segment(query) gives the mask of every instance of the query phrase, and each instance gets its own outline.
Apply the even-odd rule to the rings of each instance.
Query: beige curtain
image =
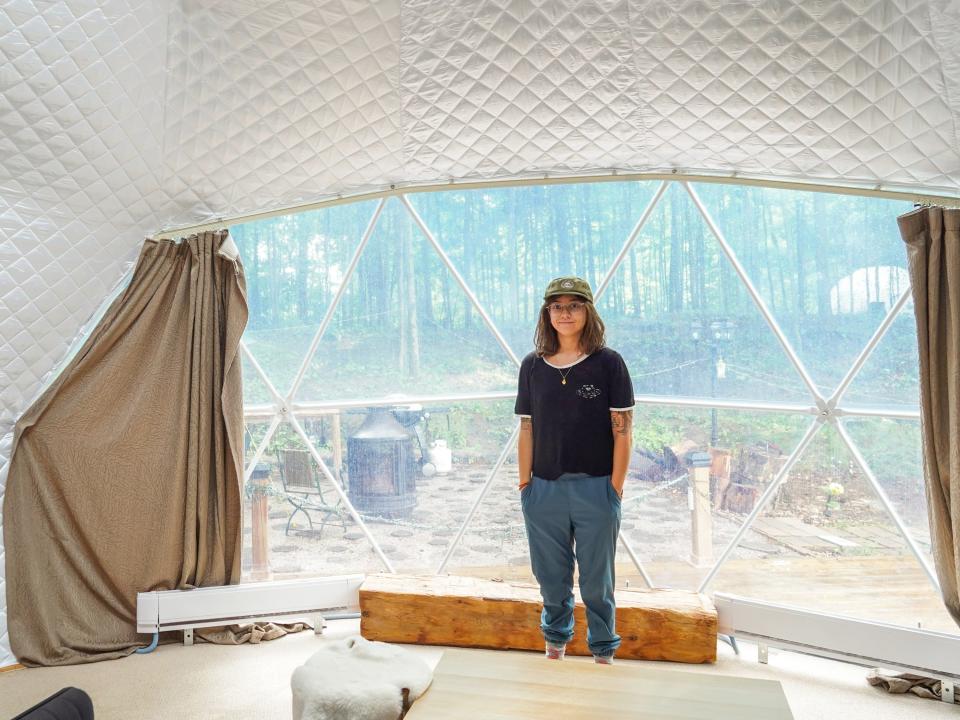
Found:
[[[129,286],[111,307],[64,371],[17,423],[3,509],[8,621],[12,651],[24,665],[55,665],[87,662],[125,656],[149,639],[135,634],[136,592],[235,583],[241,572],[242,385],[238,346],[247,318],[244,274],[226,230],[195,235],[180,242],[146,241]]]
[[[920,208],[897,219],[902,237],[906,244],[917,325],[920,371],[920,398],[923,459],[930,528],[935,566],[945,605],[956,622],[960,625],[960,598],[957,593],[960,582],[960,209],[950,210],[938,207]]]

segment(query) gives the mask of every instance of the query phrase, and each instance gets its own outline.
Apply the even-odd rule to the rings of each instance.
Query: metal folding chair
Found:
[[[328,524],[340,525],[346,532],[346,511],[339,497],[333,503],[327,499],[318,474],[309,451],[289,448],[285,448],[277,451],[278,465],[285,498],[294,508],[288,519],[284,533],[288,536],[292,521],[298,513],[303,513],[307,518],[311,532],[315,528],[312,513],[320,514],[318,538],[322,536],[323,529]],[[327,494],[333,491],[328,489]]]

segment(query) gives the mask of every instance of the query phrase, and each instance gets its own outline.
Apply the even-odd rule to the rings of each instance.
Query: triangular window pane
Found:
[[[389,200],[339,303],[310,363],[297,395],[298,401],[349,400],[387,397],[515,391],[517,367],[476,312],[443,261],[398,200]]]
[[[688,194],[676,183],[666,193],[597,306],[608,330],[608,344],[622,354],[628,363],[637,394],[694,396],[762,400],[810,400],[808,391]]]
[[[507,340],[516,355],[521,358],[533,348],[533,336],[547,283],[556,276],[580,275],[597,288],[659,185],[655,182],[612,182],[531,186],[443,192],[412,196],[412,202]]]
[[[237,244],[245,270],[249,316],[243,339],[279,393],[287,393],[315,334],[336,292],[376,206],[374,201],[334,206],[313,211],[265,219],[231,227],[231,235]],[[253,377],[245,365],[245,382]]]
[[[909,202],[844,195],[719,184],[695,184],[696,191],[823,396],[830,396],[903,290],[910,287],[905,266],[905,252],[896,221],[897,216],[912,209]]]
[[[921,627],[955,633],[959,631],[918,562],[835,428],[826,425],[813,439],[770,504],[759,515],[741,543],[715,576],[712,589],[854,618]],[[746,515],[751,509],[749,492],[743,492],[734,511]],[[763,482],[754,489],[763,492]]]

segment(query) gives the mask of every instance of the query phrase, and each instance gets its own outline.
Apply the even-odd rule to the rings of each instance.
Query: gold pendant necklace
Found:
[[[581,352],[570,366],[568,366],[565,373],[561,368],[550,365],[556,369],[561,376],[561,384],[566,386],[567,382],[566,378],[572,370],[574,366],[578,363],[583,356],[583,353]]]

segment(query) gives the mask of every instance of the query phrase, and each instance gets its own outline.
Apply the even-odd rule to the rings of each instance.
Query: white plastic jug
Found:
[[[437,439],[431,445],[428,454],[431,463],[435,466],[437,474],[446,474],[450,472],[452,468],[452,452],[447,446],[446,441],[442,439]]]

